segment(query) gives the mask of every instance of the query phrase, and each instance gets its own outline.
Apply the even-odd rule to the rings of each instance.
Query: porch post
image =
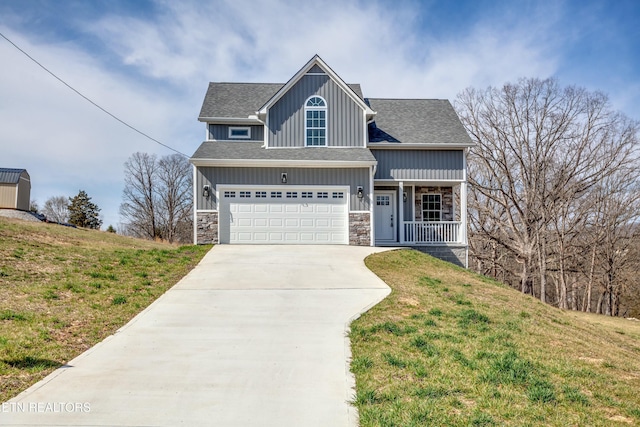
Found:
[[[463,181],[460,185],[460,208],[461,212],[460,213],[461,223],[460,238],[461,242],[459,243],[467,244],[467,183]]]
[[[404,224],[404,182],[399,180],[399,198],[398,196],[399,201],[398,218],[397,222],[399,229],[399,237],[400,235],[399,243],[403,245],[405,241]]]

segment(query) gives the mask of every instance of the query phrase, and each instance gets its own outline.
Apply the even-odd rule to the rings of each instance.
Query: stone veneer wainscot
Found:
[[[197,244],[216,244],[219,242],[218,237],[218,212],[197,212],[197,228],[196,232],[197,236]]]
[[[355,212],[353,213],[349,213],[349,244],[359,246],[371,246],[371,226],[370,213],[366,212]]]

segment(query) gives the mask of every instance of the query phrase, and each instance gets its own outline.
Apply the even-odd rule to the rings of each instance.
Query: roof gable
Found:
[[[373,117],[375,113],[364,101],[361,94],[356,93],[352,87],[344,82],[317,54],[307,63],[264,104],[258,111],[258,115],[262,118],[266,117],[267,110],[273,105],[307,73],[317,74],[322,73],[327,75],[350,97],[364,110],[369,118]]]

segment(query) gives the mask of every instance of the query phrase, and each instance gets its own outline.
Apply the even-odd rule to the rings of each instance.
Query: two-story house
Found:
[[[206,124],[205,140],[189,160],[194,166],[194,239],[197,244],[330,244],[410,246],[463,266],[467,266],[466,152],[473,144],[448,100],[364,98],[359,84],[346,84],[320,57],[315,56],[286,83],[210,83],[198,120]]]

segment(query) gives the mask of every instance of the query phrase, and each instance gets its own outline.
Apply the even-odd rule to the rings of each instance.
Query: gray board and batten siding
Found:
[[[350,186],[350,211],[369,211],[369,168],[304,168],[282,167],[273,168],[265,167],[198,167],[196,177],[196,188],[202,189],[204,185],[210,185],[213,191],[217,185],[254,185],[258,183],[265,186],[278,186],[285,190],[291,185],[326,186]],[[204,198],[201,191],[197,195],[197,210],[217,210],[217,202],[214,190],[209,198]],[[357,196],[357,186],[363,186],[364,197],[360,200]],[[287,184],[281,184],[281,176],[282,172],[287,173]]]
[[[318,95],[324,98],[327,103],[327,146],[332,147],[347,146],[345,147],[364,146],[365,138],[364,111],[348,94],[326,75],[305,75],[269,109],[268,117],[269,139],[269,147],[305,147],[305,103],[310,96]]]
[[[399,150],[375,149],[371,146],[371,151],[378,162],[376,173],[374,177],[377,180],[441,180],[464,181],[464,150],[413,150],[403,149]]]
[[[225,140],[252,141],[264,141],[264,125],[238,125],[216,124],[209,124],[209,140],[216,140],[221,141]],[[250,138],[229,138],[229,128],[236,128],[239,127],[246,127],[250,128]]]

